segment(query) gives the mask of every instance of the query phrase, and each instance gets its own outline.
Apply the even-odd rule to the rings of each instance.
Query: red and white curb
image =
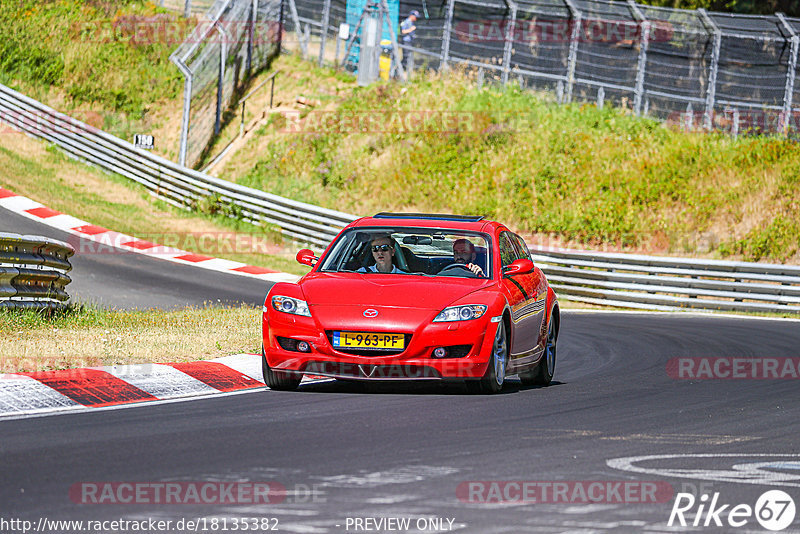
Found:
[[[112,247],[128,253],[136,253],[181,264],[194,266],[211,270],[252,277],[275,282],[296,282],[300,276],[272,270],[239,262],[192,253],[172,247],[168,247],[130,236],[101,227],[51,209],[33,200],[15,193],[6,189],[0,188],[0,206],[20,215],[51,227],[67,232],[81,239],[81,243],[90,241],[96,244],[92,252],[99,253]],[[76,254],[81,254],[81,250],[76,250]]]
[[[261,356],[254,354],[240,354],[211,360],[178,363],[125,365],[13,374],[0,374],[0,418],[39,415],[58,412],[89,411],[93,409],[137,403],[190,398],[265,388],[261,367]],[[327,380],[321,377],[305,377],[304,382]]]

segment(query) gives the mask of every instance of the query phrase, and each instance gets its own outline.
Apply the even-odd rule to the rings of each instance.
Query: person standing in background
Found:
[[[421,14],[416,10],[412,10],[407,18],[401,22],[400,29],[402,44],[406,47],[411,47],[415,38],[416,26],[416,22]],[[403,57],[401,62],[404,72],[409,76],[409,64],[413,65],[413,51],[407,48],[403,48]]]

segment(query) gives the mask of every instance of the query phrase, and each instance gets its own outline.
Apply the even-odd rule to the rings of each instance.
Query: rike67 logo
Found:
[[[796,511],[794,500],[786,492],[779,490],[771,490],[762,494],[757,500],[754,506],[745,503],[734,505],[720,503],[720,493],[716,492],[710,497],[706,494],[701,495],[698,500],[692,493],[678,493],[675,500],[668,522],[668,527],[679,526],[727,527],[739,528],[747,526],[755,519],[762,528],[772,531],[782,531],[794,522]],[[694,514],[693,521],[690,517]],[[686,515],[690,516],[687,521]]]

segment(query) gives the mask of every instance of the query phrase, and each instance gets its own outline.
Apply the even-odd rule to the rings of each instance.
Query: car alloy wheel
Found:
[[[490,358],[485,375],[480,381],[466,381],[468,392],[475,393],[483,392],[489,394],[501,392],[505,380],[507,363],[508,363],[508,336],[506,330],[505,322],[499,322]]]

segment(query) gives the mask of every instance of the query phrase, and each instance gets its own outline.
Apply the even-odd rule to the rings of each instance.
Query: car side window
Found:
[[[515,260],[519,258],[514,244],[511,238],[512,233],[505,231],[499,235],[499,247],[501,259],[501,265],[504,267],[510,265]]]
[[[532,259],[531,257],[529,248],[522,238],[516,234],[512,234],[512,238],[516,244],[518,249],[518,257],[521,259]]]

